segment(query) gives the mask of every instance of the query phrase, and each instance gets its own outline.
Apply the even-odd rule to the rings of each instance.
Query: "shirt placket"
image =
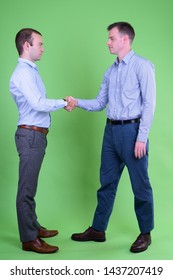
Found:
[[[121,92],[120,83],[121,79],[122,67],[122,63],[120,62],[119,61],[118,68],[116,82],[116,105],[117,111],[116,116],[117,114],[117,119],[120,119],[121,117],[121,98],[120,96]]]

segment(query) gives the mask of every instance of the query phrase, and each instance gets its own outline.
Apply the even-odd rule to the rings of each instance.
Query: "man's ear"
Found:
[[[124,36],[124,40],[125,42],[129,42],[129,37],[126,33]]]
[[[23,48],[26,52],[27,50],[28,52],[30,45],[28,41],[25,41],[24,46],[23,44]]]

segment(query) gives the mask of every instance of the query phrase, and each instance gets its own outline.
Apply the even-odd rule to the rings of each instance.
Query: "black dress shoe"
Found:
[[[89,227],[85,232],[81,233],[76,233],[71,236],[72,239],[76,241],[89,241],[104,242],[106,240],[105,236],[105,232],[97,231],[95,230],[91,227]]]
[[[56,246],[53,246],[48,244],[41,239],[37,237],[37,238],[31,241],[27,242],[22,242],[22,249],[25,251],[32,251],[38,253],[46,254],[53,253],[59,250],[60,249]]]
[[[137,238],[135,242],[132,245],[130,249],[131,252],[136,253],[145,251],[151,243],[151,235],[149,234],[140,234]]]
[[[42,227],[40,229],[39,227],[38,233],[38,237],[41,238],[47,238],[52,237],[58,234],[58,231],[56,230],[47,230],[46,228]]]

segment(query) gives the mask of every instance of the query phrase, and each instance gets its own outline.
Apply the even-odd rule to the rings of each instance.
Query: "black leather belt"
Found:
[[[111,124],[112,125],[121,125],[128,124],[139,123],[140,122],[140,118],[133,119],[127,120],[112,120],[107,118],[107,123]]]
[[[48,129],[46,128],[39,127],[35,126],[23,125],[19,125],[18,128],[22,128],[36,131],[43,133],[46,135],[47,135],[48,131]]]

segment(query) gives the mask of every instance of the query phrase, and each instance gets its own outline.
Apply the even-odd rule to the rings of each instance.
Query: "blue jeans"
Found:
[[[15,139],[16,145],[19,156],[19,176],[17,197],[16,201],[17,207],[17,212],[18,224],[21,242],[27,242],[33,240],[37,237],[38,233],[38,229],[41,227],[37,219],[35,198],[37,190],[38,179],[41,166],[44,156],[47,143],[46,135],[40,132],[35,131],[21,128],[16,130]]]
[[[101,187],[98,189],[97,194],[98,204],[94,216],[92,227],[97,230],[101,231],[105,231],[108,225],[108,223],[113,207],[119,181],[123,170],[126,165],[129,175],[134,196],[134,206],[137,219],[140,230],[142,234],[149,232],[153,229],[154,225],[153,194],[148,175],[148,141],[147,144],[147,154],[143,158],[139,159],[135,158],[134,153],[134,148],[139,127],[138,123],[133,124],[116,125],[106,124],[103,141],[100,172],[100,177]]]

